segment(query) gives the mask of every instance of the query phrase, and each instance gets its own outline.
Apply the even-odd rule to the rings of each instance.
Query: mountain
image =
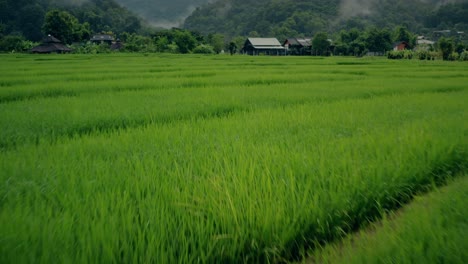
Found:
[[[230,36],[274,36],[280,38],[295,36],[310,36],[320,31],[331,32],[336,32],[342,29],[358,28],[363,29],[371,26],[392,28],[398,25],[404,25],[414,32],[424,33],[437,28],[444,29],[448,27],[462,31],[468,29],[468,0],[358,0],[218,0],[198,8],[184,21],[184,28],[206,34],[213,33],[220,33]]]
[[[214,0],[173,0],[169,1],[165,0],[116,0],[118,3],[143,17],[154,26],[167,28],[174,27],[179,27],[183,23],[184,19],[190,15],[196,8]]]
[[[43,36],[41,29],[44,22],[45,13],[53,9],[58,9],[67,11],[77,18],[81,23],[89,22],[90,28],[93,32],[108,31],[112,31],[116,33],[127,32],[138,32],[142,27],[142,20],[136,15],[132,13],[114,0],[0,0],[0,36],[10,34],[21,35],[30,40],[39,41]]]

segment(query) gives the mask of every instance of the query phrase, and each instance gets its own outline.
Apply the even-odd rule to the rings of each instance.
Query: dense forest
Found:
[[[86,25],[91,32],[111,31],[116,33],[127,32],[139,32],[142,28],[142,22],[139,17],[121,6],[113,0],[13,0],[0,0],[0,37],[3,35],[20,35],[30,40],[35,41],[41,40],[44,35],[42,28],[47,12],[54,9],[65,10],[78,19],[78,22]]]
[[[185,28],[205,33],[221,33],[229,36],[248,35],[271,36],[282,38],[293,36],[309,36],[322,31],[331,33],[354,28],[363,29],[375,26],[381,28],[387,27],[392,28],[398,25],[404,25],[413,32],[417,32],[422,34],[430,32],[436,29],[454,29],[460,31],[468,30],[468,1],[418,0],[316,0],[259,0],[255,1],[245,0],[218,0],[195,10],[186,20],[184,24]]]

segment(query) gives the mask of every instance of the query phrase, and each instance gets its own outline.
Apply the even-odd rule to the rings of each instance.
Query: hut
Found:
[[[41,53],[45,54],[52,53],[68,53],[72,51],[71,49],[64,45],[61,41],[49,34],[48,36],[44,38],[42,43],[39,45],[31,49],[32,54],[33,53]]]
[[[276,38],[249,38],[245,41],[242,53],[250,55],[285,55],[285,49]]]
[[[285,47],[287,55],[311,55],[312,49],[312,38],[289,38],[284,41],[283,46]]]

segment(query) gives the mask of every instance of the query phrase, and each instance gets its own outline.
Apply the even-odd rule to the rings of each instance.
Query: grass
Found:
[[[416,194],[443,182],[457,173],[466,171],[467,160],[466,85],[466,64],[461,63],[372,60],[339,58],[321,59],[284,57],[174,56],[165,55],[143,56],[122,54],[105,56],[2,56],[0,98],[0,263],[97,262],[101,263],[130,262],[160,263],[279,262],[300,258],[308,249],[339,238],[408,201]]]
[[[451,181],[447,187],[433,190],[429,195],[416,197],[415,201],[396,213],[387,214],[380,222],[356,234],[351,235],[338,244],[330,245],[314,253],[314,258],[307,259],[311,263],[442,263],[466,263],[468,259],[466,249],[468,245],[468,211],[466,207],[466,201],[468,197],[468,176]]]

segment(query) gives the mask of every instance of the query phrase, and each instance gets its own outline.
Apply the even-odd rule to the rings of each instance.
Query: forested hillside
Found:
[[[115,0],[130,10],[142,16],[152,24],[158,27],[166,27],[179,26],[188,15],[197,7],[209,2],[213,2],[213,0],[173,0],[169,1],[163,0]]]
[[[46,13],[53,9],[66,10],[78,19],[80,23],[88,22],[91,31],[95,32],[106,31],[112,31],[117,33],[124,32],[136,32],[141,29],[141,22],[139,18],[113,0],[14,0],[0,0],[0,36],[11,34],[23,35],[27,39],[37,41],[43,37],[42,27]]]
[[[386,27],[392,28],[398,25],[404,25],[414,32],[428,32],[437,28],[443,29],[450,28],[460,30],[468,29],[468,1],[420,0],[316,0],[258,0],[254,2],[247,0],[219,0],[200,8],[197,8],[192,15],[187,18],[184,24],[185,28],[206,33],[222,33],[229,36],[248,35],[275,36],[281,38],[288,36],[312,35],[319,31],[336,32],[342,29],[348,29],[355,28],[362,29],[374,26],[381,28]]]

